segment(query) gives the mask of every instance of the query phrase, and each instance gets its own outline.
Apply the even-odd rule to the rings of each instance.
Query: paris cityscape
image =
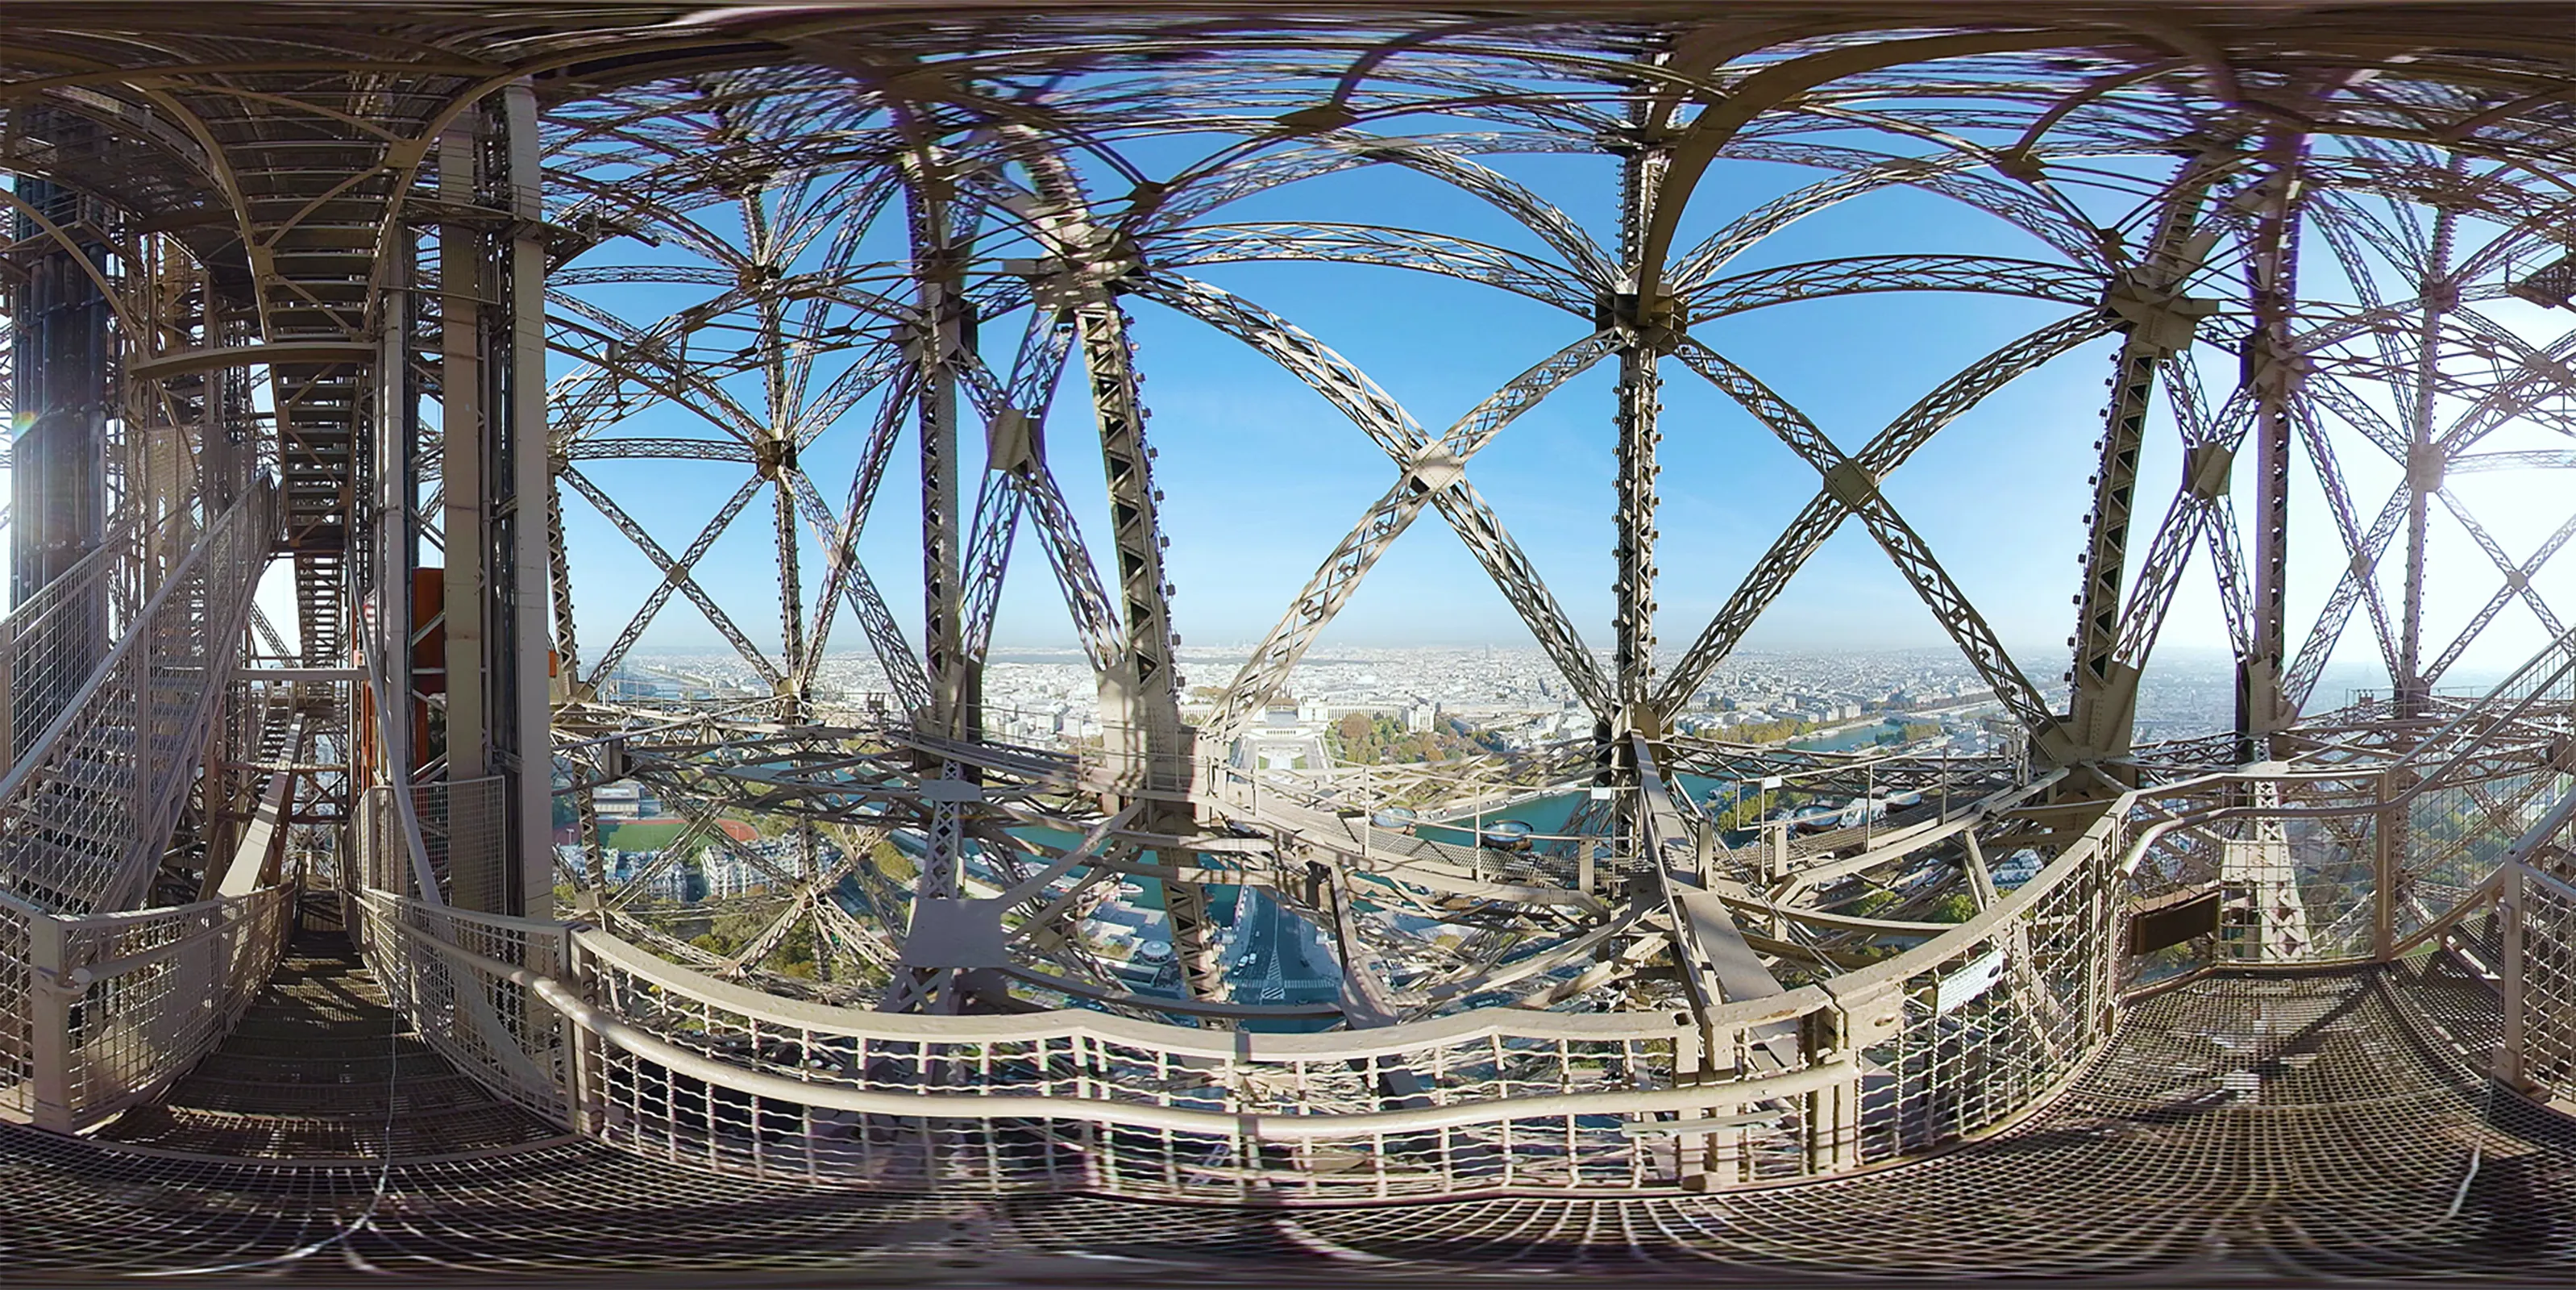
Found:
[[[1590,721],[1544,653],[1529,645],[1326,648],[1300,661],[1277,708],[1294,709],[1293,724],[1312,733],[1345,713],[1368,712],[1426,725],[1435,715],[1495,734],[1503,746],[1522,749],[1589,734]],[[1751,727],[1759,738],[1825,736],[1914,711],[1966,718],[1990,709],[1992,697],[1978,676],[1952,649],[1739,652],[1721,664],[1675,719],[1676,728],[1721,739]],[[986,664],[983,711],[992,736],[1037,745],[1099,736],[1100,718],[1090,667],[1077,649],[1042,650],[999,648]],[[2232,664],[2223,652],[2180,650],[2141,681],[2137,739],[2188,738],[2224,730],[2235,719]],[[647,646],[606,683],[616,695],[641,701],[710,698],[754,692],[760,679],[734,651]],[[1201,718],[1244,662],[1247,647],[1190,646],[1178,654],[1186,695],[1182,715]],[[887,691],[881,668],[863,651],[828,655],[817,671],[828,701],[859,703]],[[1788,723],[1801,727],[1793,736],[1772,728]]]

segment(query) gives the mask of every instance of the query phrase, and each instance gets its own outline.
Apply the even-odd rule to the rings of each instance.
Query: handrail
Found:
[[[22,900],[0,897],[0,906],[24,932],[25,973],[0,980],[0,1019],[18,1023],[32,1042],[16,1055],[23,1085],[0,1079],[0,1104],[55,1132],[75,1132],[133,1104],[187,1071],[221,1041],[265,983],[292,923],[293,887],[279,883],[250,892],[156,909],[68,915],[43,911]]]
[[[2402,798],[2409,798],[2443,783],[2449,771],[2487,745],[2493,734],[2533,705],[2550,686],[2576,674],[2576,628],[2572,628],[2544,646],[2513,673],[2443,725],[2402,753],[2388,769],[2412,766],[2420,759],[2433,755],[2460,730],[2475,723],[2487,723],[2487,729],[2455,751],[2404,791]],[[2517,694],[2516,688],[2546,667],[2548,673]],[[2494,709],[2498,700],[2510,697],[2510,706],[2500,714]]]
[[[204,728],[240,656],[240,627],[252,607],[258,571],[265,564],[274,493],[263,480],[205,528],[152,594],[119,627],[117,637],[0,777],[0,817],[11,885],[48,892],[54,903],[71,910],[111,909],[137,898],[150,872],[144,866],[166,840],[191,768],[203,753]],[[41,804],[58,807],[66,795],[80,803],[78,821],[31,814]],[[155,674],[166,661],[199,669],[182,684]],[[105,776],[75,766],[85,748],[101,752]],[[186,700],[164,709],[155,701],[173,687],[187,691]]]
[[[1775,994],[1676,1010],[1586,1013],[1487,1008],[1370,1029],[1297,1034],[1209,1030],[1076,1007],[1018,1014],[933,1016],[862,1011],[782,997],[675,964],[598,927],[501,918],[433,907],[389,891],[361,892],[366,917],[401,934],[368,938],[369,952],[443,960],[421,1000],[457,998],[453,1042],[482,1078],[515,1088],[534,1069],[557,1070],[563,1083],[517,1094],[569,1109],[584,1130],[634,1150],[731,1153],[707,1089],[777,1103],[748,1115],[831,1113],[984,1123],[985,1150],[1003,1152],[996,1120],[1049,1119],[1263,1142],[1301,1142],[1544,1118],[1571,1157],[1627,1162],[1561,1185],[1633,1187],[1695,1165],[1621,1156],[1602,1134],[1722,1132],[1664,1128],[1724,1108],[1836,1087],[1849,1095],[1807,1105],[1794,1128],[1735,1126],[1721,1131],[1790,1134],[1727,1148],[1787,1153],[1750,1179],[1835,1173],[1986,1130],[2064,1085],[2105,1040],[2118,993],[2119,886],[2166,836],[2250,809],[2139,819],[2146,802],[2252,782],[2356,785],[2366,804],[2264,808],[2280,814],[2384,812],[2384,770],[2277,764],[2203,774],[2117,793],[2032,876],[1959,924],[1921,924],[1929,938],[1897,956]],[[2020,1046],[2029,1067],[1993,1086],[1965,1074],[1955,1107],[1935,1085],[1900,1084],[1890,1105],[1859,1099],[1859,1055],[1900,1070],[1936,1060],[1943,1015],[1973,1004],[2003,979],[2014,983],[1987,1003],[1997,1041]],[[1193,1195],[1202,1184],[1168,1181],[1148,1159],[1180,1149],[1105,1138],[1092,1147],[1114,1190]],[[488,1043],[471,1038],[469,973],[529,990],[527,1023]],[[840,1056],[847,1068],[798,1072],[761,1055],[709,1050],[730,1036]],[[996,1163],[970,1167],[966,1186],[1007,1187],[1063,1176],[1036,1163],[1025,1176]],[[1766,1038],[1811,1015],[1828,1018],[1829,1047],[1783,1049]],[[1305,1194],[1354,1196],[1394,1175],[1374,1165],[1347,1178],[1315,1180]],[[1479,1178],[1469,1158],[1442,1144],[1428,1157],[1442,1180]],[[973,1071],[1012,1067],[993,1095],[970,1092]],[[851,1145],[830,1169],[857,1171],[878,1147]],[[1435,1080],[1415,1091],[1380,1082],[1388,1068]],[[798,1170],[827,1166],[765,1163],[756,1150],[725,1167]],[[2016,786],[1979,800],[1990,811],[2036,789]],[[1631,1054],[1611,1062],[1575,1055],[1591,1048]],[[673,1121],[685,1097],[706,1122]],[[1633,1117],[1669,1111],[1684,1118],[1638,1124]],[[1786,1066],[1763,1074],[1765,1050]]]
[[[602,930],[579,927],[572,936],[584,953],[676,994],[713,1003],[751,1019],[781,1025],[908,1042],[956,1043],[1025,1041],[1078,1034],[1193,1057],[1280,1061],[1387,1055],[1418,1048],[1498,1036],[1544,1039],[1603,1040],[1668,1037],[1689,1024],[1679,1015],[1657,1013],[1564,1013],[1487,1009],[1363,1030],[1310,1033],[1219,1031],[1142,1020],[1088,1009],[1057,1009],[1011,1014],[926,1015],[841,1008],[783,997],[715,978],[664,960]],[[1753,1019],[1770,1019],[1772,1009],[1747,1009]]]
[[[397,923],[403,933],[484,974],[528,988],[569,1020],[638,1057],[712,1085],[779,1101],[856,1113],[914,1118],[1006,1118],[1059,1119],[1285,1142],[1434,1130],[1523,1119],[1598,1115],[1639,1116],[1662,1112],[1698,1111],[1720,1102],[1751,1103],[1813,1092],[1851,1079],[1852,1067],[1836,1062],[1785,1074],[1714,1085],[1689,1085],[1668,1089],[1493,1098],[1394,1111],[1311,1114],[1217,1111],[1094,1099],[955,1093],[886,1093],[776,1076],[725,1063],[628,1025],[594,1006],[559,979],[482,956]]]

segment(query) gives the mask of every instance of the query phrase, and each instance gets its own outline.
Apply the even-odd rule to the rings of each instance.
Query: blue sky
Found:
[[[1149,302],[1131,303],[1155,444],[1180,631],[1190,643],[1250,642],[1269,627],[1326,553],[1395,477],[1394,465],[1339,412],[1249,347]],[[2050,365],[1953,426],[1887,486],[2009,640],[2063,637],[2088,457],[2107,342]],[[1480,285],[1391,268],[1302,263],[1208,266],[1193,272],[1286,316],[1353,361],[1430,427],[1443,426],[1513,376],[1589,329],[1570,314]],[[1980,296],[1888,296],[1803,304],[1706,327],[1701,338],[1755,371],[1851,449],[1948,374],[1996,345],[2068,311],[2057,305]],[[1815,473],[1698,377],[1667,362],[1660,597],[1667,644],[1684,644],[1815,489]],[[1611,373],[1605,365],[1570,383],[1506,430],[1469,470],[1592,644],[1608,645],[1612,540]],[[1378,566],[1326,638],[1360,644],[1516,642],[1522,625],[1453,533],[1427,514]],[[1773,646],[1927,644],[1944,638],[1865,533],[1853,525],[1820,552],[1756,638]],[[1228,217],[1372,220],[1539,248],[1498,212],[1414,172],[1375,166],[1238,203]],[[1903,226],[1913,249],[1995,249],[1993,233],[1938,198],[1893,192],[1864,200],[1881,209],[1821,215],[1758,250],[1766,263],[1824,256]],[[917,505],[909,444],[870,518],[863,554],[899,613],[918,613]],[[644,463],[591,468],[636,511],[692,520],[711,513],[738,477],[733,469]],[[1048,426],[1055,470],[1100,544],[1102,486],[1079,388],[1070,378]],[[1607,159],[1550,157],[1499,162],[1606,236],[1612,167]],[[1041,562],[1018,558],[996,639],[1016,646],[1067,642],[1066,618]],[[609,576],[601,611],[641,601],[650,568],[616,550],[621,541],[577,504],[571,519],[576,564]],[[717,546],[707,584],[747,590],[776,566],[755,516]],[[806,460],[836,504],[865,422],[856,417]],[[1811,176],[1781,167],[1744,167],[1737,191],[1719,191],[1728,215]],[[713,636],[685,606],[666,611],[650,641],[696,644]],[[1993,497],[2003,480],[2041,499],[2029,505],[1959,507],[1962,496]],[[695,433],[681,416],[637,417],[618,433]],[[987,353],[1005,356],[1018,333],[1016,318],[984,325]],[[737,620],[772,639],[775,614],[745,596]],[[584,636],[614,631],[583,590]],[[2065,570],[2032,568],[2033,549],[2063,550]],[[656,534],[675,549],[689,534],[677,524]]]
[[[1321,398],[1245,345],[1150,303],[1131,302],[1161,486],[1177,627],[1189,645],[1248,644],[1266,631],[1339,538],[1396,476],[1384,454]],[[2062,669],[2112,341],[2103,339],[2037,368],[1946,429],[1883,486],[2036,680],[2052,689]],[[1589,330],[1570,314],[1483,286],[1391,268],[1303,263],[1208,266],[1190,272],[1283,314],[1349,358],[1436,431],[1511,377]],[[2059,304],[1970,294],[1912,293],[1796,303],[1718,321],[1696,334],[1798,405],[1848,452],[1933,386],[2000,344],[2071,311]],[[1816,486],[1815,473],[1692,372],[1666,361],[1658,635],[1668,648],[1686,645]],[[1594,647],[1609,645],[1612,526],[1611,372],[1605,365],[1568,384],[1505,431],[1469,471]],[[1376,568],[1323,640],[1356,645],[1527,643],[1525,630],[1453,533],[1428,512]],[[1938,644],[1947,639],[1864,531],[1845,524],[1755,630],[1746,648],[1874,648]],[[2058,253],[1981,212],[1917,190],[1877,191],[1796,224],[1739,258],[1735,270],[1852,253],[1952,250],[2055,260]],[[1225,209],[1222,220],[1310,218],[1432,229],[1535,252],[1541,244],[1497,210],[1410,170],[1376,166],[1271,191]],[[740,465],[655,461],[584,463],[670,550],[679,550],[747,473]],[[594,657],[658,579],[649,563],[582,501],[566,496],[583,654]],[[868,524],[861,555],[918,645],[920,582],[916,448],[905,438]],[[701,566],[700,579],[756,641],[775,646],[777,560],[766,498],[747,511]],[[1048,427],[1052,464],[1105,565],[1104,491],[1077,364],[1069,370]],[[1600,156],[1489,157],[1609,241],[1615,163]],[[1024,528],[995,639],[1009,648],[1071,644],[1066,616],[1040,553]],[[1686,215],[1680,246],[1820,172],[1761,163],[1727,163],[1714,170]],[[2488,475],[2459,484],[2518,557],[2564,515],[2544,483]],[[2291,617],[2303,629],[2343,563],[2321,494],[2305,482],[2293,501],[2298,561]],[[2497,581],[2465,539],[2436,531],[2433,606],[2435,649]],[[2225,646],[2206,566],[2195,564],[2163,639],[2182,648]],[[806,453],[804,464],[837,508],[873,406],[863,405]],[[2142,549],[2174,488],[2180,453],[2161,407],[2151,433],[2135,548]],[[2540,642],[2530,614],[2510,607],[2469,664],[2507,666]],[[647,647],[711,647],[719,638],[694,609],[675,599],[644,639]],[[706,294],[707,288],[623,288],[613,298],[628,317],[647,320]],[[2345,465],[2366,525],[2395,472],[2347,448]],[[710,428],[667,406],[631,416],[614,434],[706,436]],[[985,352],[1005,366],[1022,324],[1018,316],[984,323]],[[2357,615],[2337,660],[2375,658],[2366,624]],[[2203,373],[2232,379],[2233,356],[2204,346]],[[809,536],[803,558],[809,600],[823,564]],[[890,254],[901,222],[890,218],[870,242]],[[2542,579],[2567,604],[2568,564]],[[961,448],[978,466],[982,439],[970,425]],[[845,617],[834,648],[863,644]]]

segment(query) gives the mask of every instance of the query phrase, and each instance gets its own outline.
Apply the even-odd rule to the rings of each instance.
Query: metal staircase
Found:
[[[240,641],[267,545],[269,497],[259,488],[216,522],[129,621],[122,636],[44,729],[25,741],[0,783],[0,889],[39,908],[74,914],[124,908],[145,894],[205,748],[211,722],[240,655]],[[91,568],[100,586],[66,588],[52,604],[106,592],[118,563],[109,558]]]

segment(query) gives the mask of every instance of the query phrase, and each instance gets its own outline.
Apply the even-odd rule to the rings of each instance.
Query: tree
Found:
[[[1848,912],[1854,916],[1873,919],[1899,902],[1899,898],[1892,892],[1884,890],[1872,890],[1851,905]]]

